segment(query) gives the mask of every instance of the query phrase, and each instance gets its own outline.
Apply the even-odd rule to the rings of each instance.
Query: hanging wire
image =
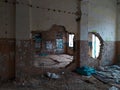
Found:
[[[63,13],[75,15],[77,13],[74,12],[66,11],[58,9],[46,8],[41,7],[39,6],[35,6],[31,4],[27,4],[23,2],[15,1],[17,2],[11,2],[7,0],[3,0],[5,1],[0,1],[0,2],[4,2],[5,3],[14,5],[19,4],[27,6],[32,8],[36,8],[39,9],[37,8],[45,10],[50,11],[61,13]]]

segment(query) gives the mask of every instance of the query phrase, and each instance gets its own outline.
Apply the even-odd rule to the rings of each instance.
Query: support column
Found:
[[[76,14],[77,18],[76,17],[77,29],[77,34],[75,40],[75,58],[77,66],[78,68],[80,65],[80,28],[81,14],[81,0],[77,0],[77,10]]]

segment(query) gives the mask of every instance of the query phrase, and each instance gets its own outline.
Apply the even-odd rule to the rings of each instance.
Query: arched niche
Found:
[[[94,59],[99,59],[100,60],[102,56],[103,42],[103,40],[99,33],[93,32],[89,32],[88,35],[88,46],[89,48],[88,53],[89,57],[93,58]]]

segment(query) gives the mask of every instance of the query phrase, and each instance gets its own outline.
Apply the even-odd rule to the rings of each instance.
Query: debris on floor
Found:
[[[47,76],[52,79],[59,79],[60,77],[60,75],[53,73],[47,72]]]
[[[76,69],[76,72],[82,75],[89,76],[90,76],[96,72],[94,68],[86,66],[82,66],[84,67],[80,67]]]
[[[50,54],[52,55],[48,55],[44,53],[40,54],[42,55],[36,55],[35,58],[34,62],[34,66],[40,68],[40,67],[49,68],[63,68],[68,65],[73,61],[73,56],[65,54],[62,54],[58,55],[60,54],[56,55],[52,54],[54,55]]]
[[[120,66],[114,65],[110,66],[100,67],[99,70],[97,70],[95,75],[93,76],[95,77],[104,83],[112,85],[113,84],[117,85],[120,89],[119,85],[120,87]],[[116,90],[116,89],[115,88],[115,90]]]
[[[58,79],[50,79],[47,77],[43,75],[32,76],[29,78],[25,79],[24,83],[25,84],[21,86],[17,85],[19,82],[16,82],[16,84],[10,82],[6,83],[4,83],[1,87],[0,85],[0,90],[110,90],[108,89],[112,87],[110,86],[109,86],[106,84],[104,84],[92,76],[88,78],[88,76],[82,76],[72,72],[68,71],[61,71],[63,72],[55,73],[55,75],[59,75],[61,77]],[[50,72],[49,72],[49,73],[53,74]]]
[[[45,53],[40,53],[39,56],[47,56],[49,54]]]
[[[119,90],[117,87],[113,86],[110,88],[108,89],[110,90]]]

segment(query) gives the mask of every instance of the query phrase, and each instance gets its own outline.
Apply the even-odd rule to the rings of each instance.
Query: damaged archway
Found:
[[[73,52],[73,56],[74,56],[72,61],[66,65],[64,66],[66,67],[62,67],[63,69],[66,68],[71,70],[72,68],[72,70],[78,66],[80,66],[80,26],[81,12],[80,4],[81,0],[77,0],[77,6],[76,4],[77,8],[76,6],[77,10],[75,13],[75,16],[76,20],[75,18],[77,26],[76,28],[77,30],[76,36],[76,40],[74,41],[75,43],[75,47],[70,50],[75,51]],[[50,33],[52,33],[51,31],[48,35],[47,33],[48,41],[49,45],[48,44],[46,49],[43,49],[41,50],[45,52],[47,48],[48,49],[52,49],[51,48],[52,45],[49,43],[53,43],[53,41],[49,41],[50,38],[48,38],[52,36],[53,35],[49,36],[50,34]],[[35,66],[37,66],[37,68],[41,67],[45,68],[46,67],[44,63],[38,64],[40,63],[34,63]],[[56,25],[52,25],[55,27],[53,29],[53,27],[49,29],[51,30],[59,28],[58,27],[63,29],[64,31],[65,27],[63,26],[59,25],[58,24],[56,28]],[[49,53],[53,53],[54,52],[55,54],[57,50],[58,51],[59,50],[54,49],[53,52],[51,52],[51,50],[47,50],[49,51]],[[46,54],[44,53],[40,55],[46,56]],[[49,32],[49,30],[44,32],[45,34],[47,32],[48,33]],[[60,40],[57,40],[58,42],[61,41],[59,37],[58,39]],[[42,45],[40,46],[45,47],[46,45]],[[56,63],[51,65],[54,65],[59,62],[54,62]],[[67,45],[68,45],[68,43],[64,43]],[[65,52],[69,53],[67,51],[67,50]],[[55,45],[55,44],[56,43],[52,44]],[[46,68],[45,71],[47,71]],[[53,36],[55,36],[54,34]],[[45,42],[43,43],[45,44]],[[62,53],[62,50],[61,51]]]
[[[68,32],[64,26],[58,25],[53,25],[49,30],[45,31],[33,31],[32,34],[32,38],[34,49],[34,59],[35,57],[34,63],[33,61],[35,67],[39,68],[43,67],[41,68],[55,69],[59,68],[57,69],[66,68],[72,61],[73,63],[74,46],[73,41],[75,34],[71,32]]]
[[[99,63],[97,65],[99,66],[100,65],[100,61],[102,57],[102,52],[104,44],[104,42],[102,38],[99,33],[93,32],[89,32],[88,35],[88,56],[89,58],[87,59],[92,60],[96,60],[94,61]]]

